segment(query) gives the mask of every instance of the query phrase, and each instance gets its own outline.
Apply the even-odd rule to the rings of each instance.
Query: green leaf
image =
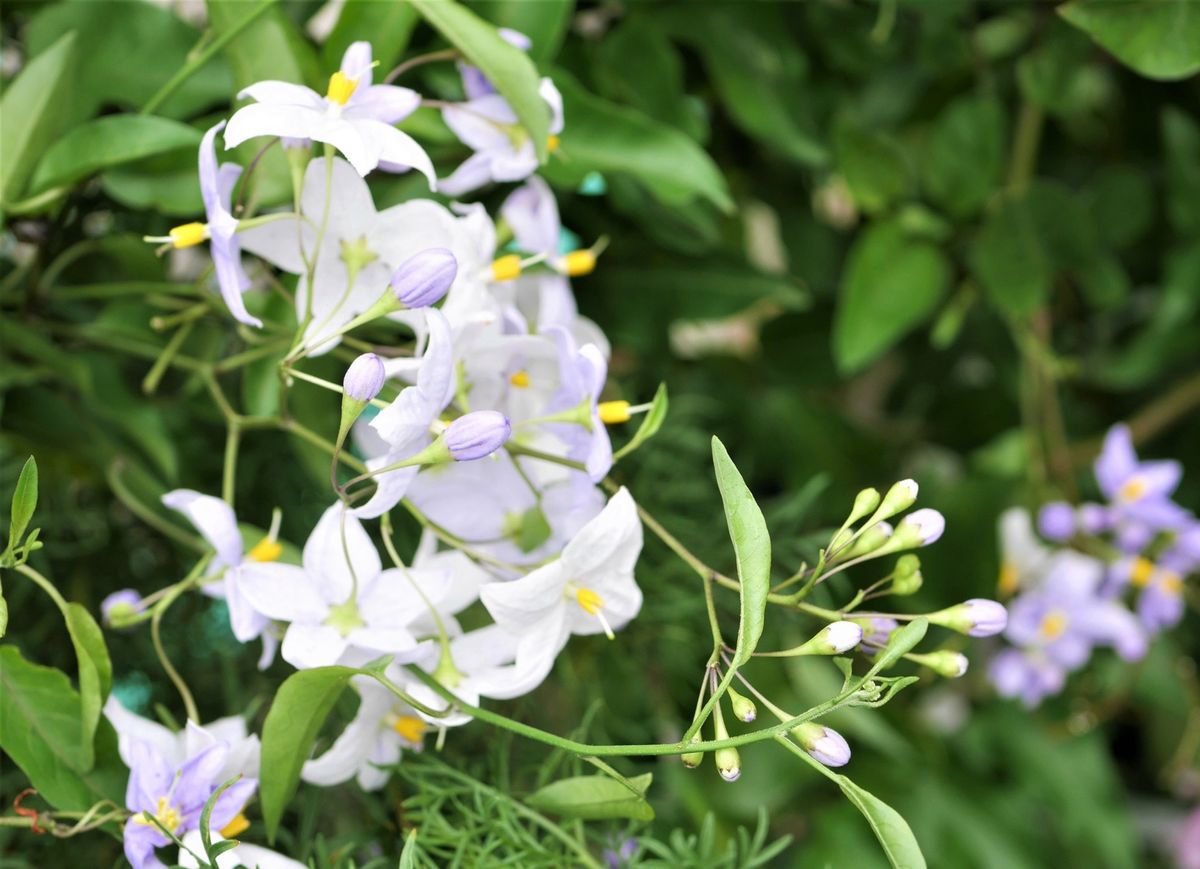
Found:
[[[1200,236],[1200,125],[1193,116],[1175,107],[1168,107],[1162,113],[1161,124],[1166,160],[1166,207],[1168,219],[1178,234],[1191,237]]]
[[[1093,216],[1096,229],[1102,242],[1115,248],[1126,248],[1141,239],[1150,227],[1155,215],[1155,201],[1153,189],[1146,174],[1131,166],[1118,165],[1103,168],[1086,190],[1087,199],[1086,210]],[[1200,159],[1195,164],[1197,180],[1195,196],[1200,197]],[[1168,204],[1176,188],[1169,181],[1167,187]],[[1172,170],[1168,156],[1168,174]]]
[[[351,43],[362,40],[372,43],[373,59],[380,64],[375,77],[377,83],[394,67],[406,48],[419,17],[415,9],[408,3],[380,3],[375,0],[347,0],[340,13],[335,26],[322,47],[322,61],[327,69],[339,68],[342,56]]]
[[[892,139],[884,135],[859,129],[851,124],[843,123],[837,129],[834,142],[836,167],[845,180],[860,210],[869,214],[878,213],[907,194],[910,189],[910,173],[903,151]]]
[[[0,202],[9,203],[20,197],[33,166],[57,133],[64,109],[64,94],[70,76],[75,38],[74,33],[68,33],[55,42],[51,47],[36,56],[6,88],[0,103],[0,115],[10,120],[0,125],[0,151],[3,155],[0,165]]]
[[[1058,8],[1059,15],[1086,33],[1125,64],[1146,77],[1162,80],[1176,80],[1186,78],[1200,70],[1200,5],[1190,0],[1075,0]]]
[[[995,98],[968,96],[952,102],[936,119],[927,147],[922,152],[922,176],[925,188],[933,200],[957,217],[969,216],[979,211],[1000,182],[1004,151],[1004,119],[1000,103]]]
[[[199,131],[187,125],[160,117],[128,114],[105,116],[75,128],[52,145],[38,165],[30,188],[36,192],[56,186],[68,185],[104,169],[146,158],[185,149],[195,149],[203,136]]]
[[[656,392],[649,409],[643,417],[640,426],[630,441],[614,453],[613,459],[616,461],[632,452],[656,434],[665,420],[668,409],[668,396],[666,384],[661,382]]]
[[[398,869],[418,869],[418,848],[417,839],[418,831],[415,827],[406,835],[404,844],[400,856]]]
[[[552,76],[563,96],[565,125],[561,138],[560,153],[542,171],[552,182],[565,186],[577,186],[589,172],[628,174],[663,204],[680,208],[701,197],[723,211],[730,212],[734,206],[720,171],[705,151],[684,133],[654,120],[636,110],[591,95],[566,73],[557,70]]]
[[[35,458],[31,455],[24,464],[18,478],[12,499],[8,546],[10,550],[19,546],[36,509],[38,497],[38,471]],[[4,630],[0,630],[1,636]]]
[[[830,773],[829,777],[837,783],[846,797],[866,818],[894,869],[922,869],[927,865],[919,845],[909,825],[896,810],[842,774]]]
[[[80,729],[80,700],[65,674],[55,669],[34,664],[24,659],[14,646],[0,647],[0,747],[21,769],[43,798],[60,811],[81,811],[106,798],[123,806],[127,771],[117,755],[115,733],[107,721],[102,720],[96,732],[95,763],[88,768],[82,763],[78,740]]]
[[[864,681],[889,668],[919,643],[924,637],[928,628],[928,621],[923,618],[917,618],[897,630],[893,631],[885,647],[876,657],[871,667],[861,681]]]
[[[532,44],[529,54],[536,61],[548,61],[556,55],[569,26],[575,6],[574,0],[539,0],[531,3],[526,0],[484,0],[472,4],[473,8],[499,27],[511,28],[527,36]]]
[[[860,235],[849,252],[840,290],[833,337],[834,356],[841,370],[848,373],[859,370],[882,354],[923,321],[934,311],[948,288],[951,273],[950,264],[938,248],[927,242],[912,240],[896,222],[874,224]]]
[[[638,792],[633,792],[624,783],[604,775],[579,776],[556,781],[541,788],[524,801],[532,808],[566,818],[577,818],[585,820],[630,819],[642,821],[654,820],[654,811],[643,795],[651,784],[652,774],[648,773],[627,780]]]
[[[1002,311],[1012,314],[1027,314],[1037,309],[1048,298],[1052,276],[1051,262],[1042,244],[1027,198],[1007,197],[990,216],[971,244],[969,256],[970,267],[992,303]]]
[[[730,670],[734,670],[749,660],[758,644],[763,628],[770,584],[771,542],[763,514],[721,441],[713,436],[712,445],[714,468],[723,503],[728,530],[734,547],[739,581],[740,615],[738,635]]]
[[[449,0],[409,0],[431,25],[485,75],[512,108],[518,120],[530,136],[540,162],[547,160],[550,113],[548,106],[539,94],[540,80],[536,67],[524,52],[505,41],[494,27],[460,4]]]
[[[279,688],[263,725],[260,794],[263,816],[269,840],[273,842],[286,806],[291,799],[298,785],[301,769],[309,754],[320,728],[351,677],[361,672],[353,668],[333,666],[301,671],[293,674]]]

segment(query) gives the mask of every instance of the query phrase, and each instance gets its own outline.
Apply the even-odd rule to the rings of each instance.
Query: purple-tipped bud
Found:
[[[430,248],[413,256],[396,269],[391,278],[390,285],[397,299],[408,309],[427,307],[434,304],[446,294],[456,278],[458,267],[456,258],[450,250],[443,248]]]
[[[924,508],[912,512],[904,517],[900,523],[894,536],[901,535],[902,532],[911,533],[908,529],[912,529],[920,542],[916,545],[928,545],[938,540],[944,532],[945,522],[943,515],[939,511],[929,508]]]
[[[466,414],[450,423],[443,435],[443,441],[455,461],[468,461],[480,459],[492,454],[508,440],[511,433],[511,425],[509,419],[503,414],[496,411],[479,411]]]
[[[835,730],[812,722],[805,722],[792,729],[791,734],[808,754],[819,762],[829,767],[842,767],[850,760],[851,752],[846,740]]]
[[[366,353],[357,357],[348,368],[343,379],[344,395],[357,401],[366,402],[373,400],[382,389],[386,376],[384,365],[381,359],[374,353]]]
[[[1068,539],[1076,532],[1076,516],[1075,511],[1067,502],[1053,502],[1041,507],[1038,518],[1038,526],[1041,534],[1049,540],[1056,542],[1062,542]]]
[[[133,589],[123,589],[109,595],[103,599],[100,606],[103,624],[114,627],[120,627],[122,622],[141,612],[143,608],[143,603],[141,595]]]
[[[832,654],[841,654],[857,646],[863,637],[863,630],[861,626],[850,621],[836,621],[826,626],[817,636],[818,641],[830,649]]]
[[[993,636],[1003,631],[1007,625],[1008,615],[1006,608],[996,601],[987,599],[970,599],[962,605],[965,612],[965,617],[969,624],[967,632],[970,636],[977,637]]]
[[[893,618],[876,616],[854,620],[864,629],[859,648],[864,654],[873,655],[882,650],[888,642],[892,633],[899,627],[899,623]]]

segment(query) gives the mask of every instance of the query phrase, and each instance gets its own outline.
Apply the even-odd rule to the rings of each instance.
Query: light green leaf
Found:
[[[35,512],[38,498],[38,471],[35,458],[31,455],[24,464],[18,478],[12,499],[8,546],[10,550],[21,544],[25,532]],[[0,636],[4,633],[0,628]]]
[[[1041,244],[1037,227],[1027,199],[1009,197],[991,214],[971,245],[969,256],[970,267],[992,303],[1001,310],[1013,314],[1027,314],[1038,308],[1048,296],[1052,277],[1051,263]]]
[[[541,788],[525,801],[532,808],[566,818],[577,818],[585,820],[600,820],[624,818],[645,821],[654,820],[654,810],[643,797],[651,782],[653,774],[647,773],[627,780],[638,792],[633,792],[623,783],[605,775],[578,776],[554,782]]]
[[[720,171],[705,151],[684,133],[650,118],[639,111],[591,95],[566,73],[557,70],[552,77],[563,95],[565,124],[558,156],[545,166],[543,172],[552,182],[564,186],[577,186],[589,172],[620,173],[630,176],[662,203],[679,208],[701,197],[725,212],[732,211],[733,204]]]
[[[74,33],[68,33],[35,57],[6,89],[0,102],[0,115],[9,120],[0,126],[0,202],[7,203],[17,200],[25,188],[28,177],[37,160],[57,133],[64,109],[64,93],[70,78],[75,38]]]
[[[909,825],[896,810],[843,775],[831,773],[829,777],[837,783],[846,797],[866,818],[894,869],[922,869],[927,865],[919,845]]]
[[[904,154],[897,143],[885,135],[859,129],[851,124],[843,123],[837,129],[834,142],[836,168],[845,180],[860,210],[869,214],[877,213],[908,194],[911,186],[910,173]]]
[[[877,674],[889,668],[919,643],[927,633],[928,623],[925,618],[917,618],[897,630],[893,631],[885,647],[876,657],[872,666],[860,681],[865,681]]]
[[[932,313],[947,290],[951,273],[950,264],[940,250],[931,243],[912,240],[896,222],[874,224],[861,234],[850,250],[843,276],[833,334],[833,348],[836,361],[843,372],[857,371],[885,352]]]
[[[109,799],[123,806],[127,771],[117,755],[115,733],[107,721],[102,720],[96,732],[94,765],[82,763],[78,740],[80,729],[80,700],[65,674],[55,669],[34,664],[24,659],[14,646],[0,647],[0,747],[22,770],[44,799],[60,811],[84,811],[99,800]]]
[[[524,53],[504,40],[494,27],[460,4],[449,0],[410,0],[423,17],[473,64],[478,67],[512,108],[518,120],[530,136],[539,161],[547,160],[550,112],[539,92],[540,80],[536,67]]]
[[[308,757],[319,730],[350,678],[361,671],[352,668],[333,666],[299,671],[288,678],[279,688],[263,725],[260,794],[263,816],[269,841],[273,842],[282,816],[298,785],[302,766]]]
[[[394,67],[406,48],[419,17],[415,9],[408,3],[380,3],[375,0],[347,0],[340,13],[335,26],[322,47],[322,59],[325,67],[331,70],[339,67],[343,53],[352,42],[363,40],[372,44],[373,59],[380,64],[374,79],[378,82]]]
[[[68,185],[104,169],[175,151],[196,148],[203,136],[199,131],[187,125],[161,117],[128,114],[105,116],[75,128],[52,145],[38,165],[31,185],[34,192],[57,186]]]
[[[736,558],[740,598],[740,615],[738,635],[730,670],[735,670],[749,660],[758,644],[763,628],[770,584],[771,542],[763,514],[721,441],[713,436],[712,445],[714,467],[724,507],[725,515]]]
[[[968,96],[952,102],[936,119],[927,147],[922,152],[922,176],[925,187],[932,199],[956,216],[963,217],[977,213],[1000,183],[1004,149],[1004,119],[1000,103],[993,98]]]
[[[666,384],[662,383],[658,388],[650,407],[643,417],[640,426],[630,441],[616,452],[613,457],[615,462],[637,449],[640,445],[655,435],[665,420],[668,409],[668,396]]]
[[[417,869],[418,847],[417,840],[418,830],[414,827],[407,835],[400,856],[398,869]]]
[[[1190,0],[1075,0],[1058,8],[1059,14],[1070,23],[1082,30],[1125,64],[1146,77],[1163,80],[1175,80],[1187,78],[1200,70],[1200,5]]]

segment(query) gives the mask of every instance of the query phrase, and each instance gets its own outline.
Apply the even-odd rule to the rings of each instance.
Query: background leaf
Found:
[[[0,114],[11,120],[0,126],[0,151],[4,156],[0,163],[0,203],[10,203],[18,199],[37,160],[56,134],[64,111],[64,95],[68,86],[74,54],[75,36],[69,32],[31,61],[5,90],[0,105]]]
[[[36,509],[38,497],[38,473],[36,459],[31,455],[23,465],[12,496],[8,542],[9,549],[14,548],[20,544]]]
[[[1124,63],[1146,77],[1167,80],[1184,79],[1200,70],[1200,6],[1188,0],[1075,0],[1059,7],[1058,13],[1069,22],[1085,32]]]
[[[579,776],[560,780],[544,786],[526,799],[526,803],[533,808],[566,818],[577,818],[585,820],[603,820],[624,818],[641,821],[653,821],[654,811],[643,795],[651,784],[652,774],[648,773],[627,780],[640,792],[635,794],[623,783],[605,775]]]

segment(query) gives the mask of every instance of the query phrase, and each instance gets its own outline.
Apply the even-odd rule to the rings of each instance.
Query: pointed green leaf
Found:
[[[38,471],[35,459],[31,455],[22,468],[13,495],[11,509],[11,517],[8,540],[9,549],[13,549],[21,544],[26,530],[35,512],[38,496]],[[0,630],[0,636],[4,631]]]
[[[830,777],[837,783],[846,797],[864,816],[874,832],[891,864],[896,869],[924,869],[926,862],[919,845],[911,829],[903,817],[893,808],[843,775],[831,773]]]
[[[616,452],[613,457],[614,462],[634,451],[643,443],[655,435],[665,420],[668,409],[668,395],[665,383],[661,383],[656,392],[650,408],[645,414],[638,429],[631,440]]]
[[[651,782],[653,774],[647,773],[627,780],[638,792],[632,792],[626,784],[604,775],[578,776],[557,781],[543,787],[525,801],[532,808],[566,818],[577,818],[585,820],[599,820],[623,818],[645,821],[654,819],[654,810],[643,797]]]
[[[1082,30],[1125,64],[1146,77],[1163,80],[1185,79],[1200,70],[1200,5],[1192,0],[1075,0],[1058,8],[1059,14],[1070,23]]]
[[[727,524],[735,552],[740,593],[740,617],[738,634],[731,670],[735,670],[749,659],[757,646],[762,633],[770,584],[771,542],[763,515],[743,479],[720,440],[714,437],[712,443],[714,467],[724,507]]]
[[[20,197],[33,166],[57,133],[65,104],[64,97],[73,60],[74,33],[67,33],[46,50],[35,57],[6,89],[0,102],[0,115],[9,120],[0,126],[0,202],[9,203]]]
[[[547,159],[550,116],[549,109],[539,93],[540,79],[536,68],[524,52],[505,41],[493,26],[459,3],[448,0],[410,0],[426,20],[471,63],[478,67],[512,108],[518,120],[530,136],[539,162]]]

